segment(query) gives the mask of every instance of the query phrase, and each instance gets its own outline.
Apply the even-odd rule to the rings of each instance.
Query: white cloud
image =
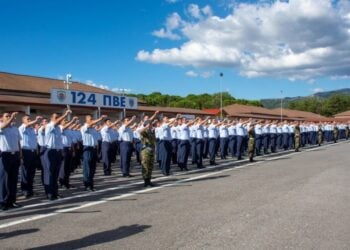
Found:
[[[166,0],[167,3],[173,4],[178,2],[182,0]]]
[[[198,5],[191,5],[191,15],[196,21],[186,21],[177,14],[176,20],[181,20],[176,25],[168,26],[168,20],[165,28],[158,35],[172,39],[181,37],[185,40],[180,46],[166,49],[156,49],[152,51],[142,50],[137,53],[137,60],[153,63],[162,63],[180,66],[209,67],[225,67],[238,69],[241,75],[248,77],[270,76],[286,78],[292,80],[308,80],[323,76],[339,76],[346,77],[350,75],[350,1],[346,0],[335,1],[331,0],[291,0],[287,1],[264,1],[253,4],[235,4],[231,13],[225,17],[213,16],[210,6],[201,9]]]
[[[199,75],[197,73],[191,70],[189,71],[188,71],[184,74],[186,74],[186,76],[192,77],[196,77]]]
[[[316,80],[314,79],[310,79],[306,82],[311,85],[316,84]]]
[[[187,76],[192,77],[200,77],[206,79],[211,78],[214,74],[214,72],[212,71],[196,72],[192,70],[185,72],[186,77]]]
[[[342,75],[340,76],[336,75],[338,76],[333,76],[332,75],[331,80],[345,80],[350,79],[350,75]]]
[[[178,40],[181,38],[178,34],[174,33],[174,31],[182,26],[183,22],[179,14],[175,12],[168,16],[165,24],[165,28],[162,28],[158,30],[152,32],[152,36],[153,35],[160,38],[166,38],[172,40]]]
[[[324,89],[320,88],[315,88],[311,90],[314,94],[315,93],[324,92]]]
[[[205,17],[212,16],[213,12],[210,6],[208,5],[204,6],[206,7],[200,8],[198,5],[194,4],[190,4],[187,9],[187,11],[191,17],[192,17],[196,19],[203,19]]]
[[[109,87],[106,85],[95,83],[91,80],[87,80],[84,82],[88,85],[99,88],[107,90],[109,90]]]
[[[195,18],[200,19],[201,17],[201,11],[198,5],[194,4],[190,4],[188,7],[188,11],[191,16]]]

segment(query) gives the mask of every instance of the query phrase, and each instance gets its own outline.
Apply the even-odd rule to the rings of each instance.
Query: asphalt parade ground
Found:
[[[121,178],[118,170],[111,176],[103,176],[100,164],[96,176],[96,192],[83,192],[81,170],[72,176],[72,184],[76,188],[60,191],[64,198],[49,202],[44,200],[40,180],[36,179],[36,196],[28,201],[19,196],[18,202],[25,207],[0,213],[0,249],[240,249],[350,249],[350,142],[344,141],[339,143],[305,149],[298,153],[291,151],[256,158],[256,162],[224,160],[217,165],[203,169],[193,169],[187,172],[179,172],[176,167],[170,176],[161,176],[157,167],[154,174],[156,187],[144,189],[140,168],[136,165],[132,171],[134,178]]]

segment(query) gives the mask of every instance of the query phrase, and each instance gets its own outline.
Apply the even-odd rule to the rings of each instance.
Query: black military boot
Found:
[[[149,180],[148,178],[148,184],[150,187],[154,187],[156,185],[152,183],[150,178]]]
[[[144,187],[147,187],[149,183],[149,179],[144,179]]]

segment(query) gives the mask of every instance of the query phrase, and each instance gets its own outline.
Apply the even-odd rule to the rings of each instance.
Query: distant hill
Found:
[[[313,97],[317,97],[323,99],[329,98],[331,96],[335,94],[337,94],[350,95],[350,88],[343,88],[345,89],[341,89],[332,91],[319,92],[309,96],[301,97],[303,96],[293,97],[287,97],[282,99],[283,101],[283,108],[288,108],[288,104],[292,101],[301,100],[307,98]],[[272,99],[261,99],[261,104],[266,108],[272,109],[275,108],[280,108],[281,104],[281,99],[276,98]]]

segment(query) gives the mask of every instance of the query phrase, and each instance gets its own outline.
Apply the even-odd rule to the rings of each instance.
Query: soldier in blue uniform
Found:
[[[67,110],[64,115],[60,116],[56,113],[51,114],[50,123],[47,124],[45,128],[45,146],[46,148],[44,156],[45,161],[44,168],[44,184],[46,195],[49,200],[54,200],[59,197],[58,190],[58,177],[62,159],[62,152],[63,148],[61,130],[58,125],[70,114],[72,113],[71,110]]]
[[[215,161],[216,155],[217,144],[218,142],[217,138],[219,137],[219,133],[217,128],[219,125],[216,119],[212,119],[210,122],[210,126],[209,124],[208,129],[209,150],[208,148],[209,153],[210,165],[216,165]]]
[[[184,116],[182,119],[178,119],[178,140],[179,138],[178,147],[178,165],[181,171],[184,170],[188,171],[187,163],[191,148],[190,143],[190,133],[189,126],[193,126],[194,120],[192,121],[188,121]]]
[[[13,121],[14,123],[17,113],[17,112],[12,113],[3,113],[0,124],[0,210],[6,210],[10,208],[15,208],[21,206],[16,203],[17,182],[20,162],[19,143],[20,136],[17,128],[11,125]]]
[[[113,144],[114,140],[113,139],[113,134],[112,127],[113,127],[120,121],[115,121],[113,124],[109,118],[108,118],[104,120],[104,124],[100,132],[101,132],[102,141],[101,148],[101,161],[103,164],[104,175],[107,175],[105,176],[111,175],[112,170],[111,167],[114,155]]]
[[[35,120],[32,122],[29,115],[24,115],[22,118],[22,125],[18,128],[20,136],[20,143],[22,154],[23,163],[21,169],[21,188],[23,195],[27,198],[33,197],[33,182],[35,174],[36,169],[37,145],[37,140],[33,125],[37,123],[41,118],[40,116],[37,116]]]
[[[170,128],[176,121],[179,116],[175,118],[170,119],[169,120],[167,116],[163,117],[163,121],[160,127],[159,140],[160,138],[159,145],[159,153],[160,167],[164,176],[165,174],[166,176],[170,174],[171,158],[172,147],[171,142],[171,135]]]
[[[97,140],[96,131],[93,127],[95,125],[107,117],[103,114],[99,119],[93,120],[91,115],[86,115],[85,120],[85,124],[81,127],[80,131],[82,136],[83,146],[83,180],[86,191],[95,191],[94,184],[94,176],[96,168],[97,156],[96,148],[97,144]]]
[[[72,133],[69,127],[75,123],[78,119],[78,117],[73,117],[73,119],[69,122],[65,119],[60,123],[61,135],[63,148],[62,151],[62,160],[59,172],[59,182],[61,187],[66,187],[64,188],[69,189],[71,188],[70,181],[70,176],[72,169],[73,144]]]
[[[204,139],[204,136],[203,125],[207,123],[208,119],[207,117],[205,120],[203,120],[199,117],[197,117],[196,122],[196,123],[194,126],[195,133],[196,139],[196,160],[197,168],[202,168],[204,167],[202,162],[203,160]]]
[[[130,173],[130,165],[131,161],[133,136],[133,132],[131,128],[130,127],[134,124],[136,117],[137,116],[133,116],[131,119],[127,118],[124,118],[122,126],[119,128],[120,144],[120,165],[123,177],[133,177]]]

